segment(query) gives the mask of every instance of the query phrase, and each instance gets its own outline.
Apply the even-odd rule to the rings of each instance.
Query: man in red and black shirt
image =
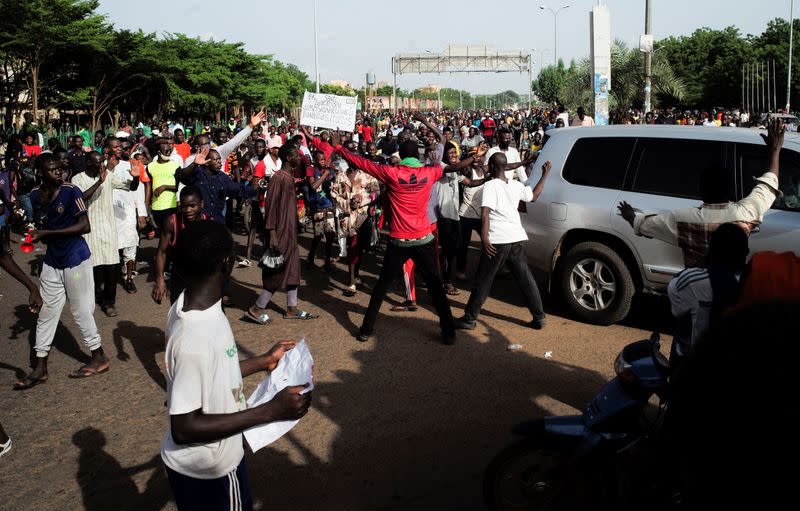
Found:
[[[373,176],[385,184],[389,210],[391,218],[390,237],[379,279],[374,289],[357,340],[364,342],[372,335],[379,310],[392,279],[400,274],[402,266],[410,258],[423,276],[440,320],[442,339],[445,344],[453,344],[455,337],[454,320],[439,274],[436,245],[427,212],[432,186],[442,175],[442,167],[438,165],[425,166],[418,159],[419,151],[415,142],[406,139],[399,145],[400,165],[394,166],[375,163],[338,146],[336,152],[352,166],[356,167]]]

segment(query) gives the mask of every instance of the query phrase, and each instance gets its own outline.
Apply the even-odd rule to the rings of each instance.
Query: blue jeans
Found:
[[[32,221],[34,216],[33,207],[31,199],[29,194],[25,194],[23,195],[18,195],[17,198],[20,206],[25,212],[26,221]]]

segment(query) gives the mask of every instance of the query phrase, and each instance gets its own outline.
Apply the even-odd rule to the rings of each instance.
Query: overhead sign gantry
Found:
[[[430,52],[411,54],[397,54],[392,59],[393,85],[392,99],[395,114],[398,110],[397,91],[397,74],[450,73],[481,73],[528,72],[529,93],[532,79],[532,55],[523,51],[495,51],[484,45],[450,45],[441,53]],[[529,94],[529,110],[531,95]]]

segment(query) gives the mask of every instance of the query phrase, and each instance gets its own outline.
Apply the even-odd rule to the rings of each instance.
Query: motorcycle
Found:
[[[644,492],[654,491],[655,480],[636,480],[651,476],[654,472],[643,467],[655,462],[652,447],[657,444],[658,426],[668,403],[669,391],[670,361],[660,352],[660,336],[655,332],[649,340],[637,341],[626,346],[614,361],[615,377],[592,399],[581,415],[547,417],[518,424],[512,431],[521,438],[502,451],[491,461],[484,475],[483,490],[485,504],[491,510],[539,510],[622,507],[640,498]],[[655,395],[660,399],[655,419],[646,415],[649,400]]]

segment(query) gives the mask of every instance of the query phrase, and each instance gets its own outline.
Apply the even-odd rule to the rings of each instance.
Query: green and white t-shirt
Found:
[[[203,311],[183,311],[184,297],[183,292],[169,310],[166,333],[167,345],[165,354],[167,379],[168,416],[185,414],[201,408],[203,414],[223,414],[234,413],[245,409],[246,405],[237,350],[233,334],[220,302]],[[221,477],[236,469],[244,455],[241,433],[211,443],[178,445],[173,440],[169,419],[167,431],[161,443],[161,456],[167,466],[181,474],[200,479],[213,479]]]

